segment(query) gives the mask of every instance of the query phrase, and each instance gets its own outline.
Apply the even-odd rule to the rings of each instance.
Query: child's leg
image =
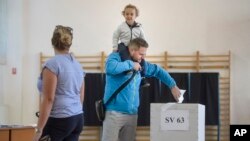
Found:
[[[127,45],[126,47],[124,43],[120,43],[119,45],[118,43],[118,51],[122,61],[128,60],[132,60],[131,59],[129,52]]]
[[[122,61],[128,60],[132,60],[131,59],[129,52],[127,45],[126,47],[124,43],[120,43],[119,45],[118,43],[118,52],[120,56]],[[128,70],[123,73],[130,74],[131,74],[133,70],[133,69],[129,70]]]
[[[142,70],[140,72],[142,78],[140,86],[142,87],[146,87],[150,86],[150,83],[148,83],[145,77],[145,67],[144,69],[145,65],[145,61],[143,58],[142,61],[140,63]]]
[[[145,68],[144,63],[145,65],[145,60],[143,58],[140,63],[141,67],[141,69],[140,74],[141,72],[141,77],[145,78],[145,71],[144,66]]]

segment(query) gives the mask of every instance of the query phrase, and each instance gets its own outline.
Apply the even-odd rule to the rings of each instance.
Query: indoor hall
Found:
[[[99,0],[0,0],[0,121],[0,141],[10,140],[23,141],[32,140],[35,133],[38,119],[37,115],[42,99],[37,86],[38,78],[41,74],[44,63],[55,55],[51,41],[52,35],[57,25],[72,27],[73,38],[70,52],[80,64],[86,74],[84,78],[85,84],[85,93],[83,105],[84,121],[83,129],[79,137],[79,141],[100,141],[103,133],[102,123],[96,117],[95,101],[103,98],[105,90],[106,72],[106,62],[109,56],[113,51],[113,35],[118,26],[125,21],[122,11],[126,5],[131,4],[136,6],[139,10],[139,16],[134,20],[141,24],[148,46],[145,61],[156,64],[171,75],[180,89],[185,89],[184,99],[182,103],[176,103],[169,88],[161,81],[153,77],[147,78],[150,86],[140,90],[139,95],[140,101],[138,111],[138,117],[135,137],[135,141],[159,141],[161,137],[177,141],[180,134],[180,139],[188,139],[187,130],[191,135],[198,135],[197,140],[216,141],[228,141],[230,137],[230,125],[250,125],[250,113],[248,109],[248,102],[250,98],[248,94],[250,65],[248,60],[250,51],[249,45],[250,29],[250,0],[206,0],[202,1],[196,0],[110,0],[103,1]],[[178,106],[184,106],[181,112],[186,111],[189,118],[188,128],[170,131],[176,137],[168,136],[165,126],[155,126],[152,122],[161,122],[161,111],[156,104],[175,104],[172,110],[178,113]],[[192,104],[205,109],[194,114],[187,108]],[[190,129],[197,124],[198,129],[194,131]],[[192,122],[192,118],[198,119]],[[198,120],[202,114],[202,119]],[[158,111],[158,114],[153,113]]]

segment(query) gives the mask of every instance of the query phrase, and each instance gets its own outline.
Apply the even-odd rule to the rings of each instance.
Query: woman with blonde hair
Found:
[[[80,64],[69,51],[72,44],[73,34],[73,28],[59,25],[55,27],[51,41],[56,55],[44,63],[43,67],[42,72],[40,77],[38,81],[38,88],[42,95],[42,101],[40,107],[40,113],[38,121],[36,133],[34,137],[33,141],[37,141],[41,138],[46,137],[50,137],[51,141],[78,141],[79,136],[82,130],[84,122],[83,115],[84,86],[84,80],[85,74]]]

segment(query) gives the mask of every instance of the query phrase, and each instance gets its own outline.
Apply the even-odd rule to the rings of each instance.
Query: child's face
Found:
[[[133,8],[126,8],[124,12],[124,15],[123,15],[125,18],[126,22],[130,25],[132,25],[134,22],[136,18],[136,10]]]

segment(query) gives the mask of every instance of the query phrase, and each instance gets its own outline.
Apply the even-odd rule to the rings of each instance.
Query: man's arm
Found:
[[[175,80],[172,78],[168,72],[159,66],[155,64],[152,64],[148,62],[145,62],[145,76],[148,77],[155,77],[160,80],[166,85],[170,88],[171,92],[173,95],[176,101],[178,102],[178,98],[180,97],[180,93],[181,94],[179,89],[177,85],[176,84]]]
[[[105,69],[107,74],[112,74],[114,75],[122,73],[125,71],[130,70],[134,68],[134,62],[130,60],[128,60],[121,62],[121,57],[120,59],[119,53],[111,53],[107,59],[106,62],[106,66],[105,64],[106,69]]]

